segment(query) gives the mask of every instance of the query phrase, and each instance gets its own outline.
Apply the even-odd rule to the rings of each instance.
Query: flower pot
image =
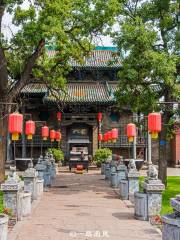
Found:
[[[7,240],[8,230],[8,216],[4,214],[0,214],[0,240]]]

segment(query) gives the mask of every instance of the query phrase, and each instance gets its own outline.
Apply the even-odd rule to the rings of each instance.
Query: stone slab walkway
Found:
[[[31,216],[24,221],[17,224],[10,234],[8,240],[77,240],[105,239],[118,240],[160,240],[161,238],[155,229],[147,222],[138,221],[133,218],[133,209],[127,208],[123,201],[121,201],[115,193],[114,190],[109,187],[109,183],[104,181],[104,177],[100,175],[98,171],[92,171],[81,175],[73,174],[75,173],[62,172],[57,176],[52,188],[47,192],[45,192],[43,197],[35,206]]]

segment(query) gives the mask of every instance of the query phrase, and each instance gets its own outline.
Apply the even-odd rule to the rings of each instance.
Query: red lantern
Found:
[[[57,142],[60,142],[61,140],[61,135],[60,131],[56,131],[55,137]]]
[[[100,132],[98,135],[98,140],[100,143],[103,139],[103,136]]]
[[[26,122],[25,127],[25,134],[27,135],[27,139],[30,140],[32,140],[32,138],[35,133],[35,122],[31,120],[30,120]]]
[[[150,113],[148,116],[148,131],[150,132],[152,139],[156,139],[158,138],[158,134],[161,130],[162,121],[161,116],[161,114],[159,113]]]
[[[49,128],[47,126],[43,126],[41,130],[42,130],[41,134],[42,132],[42,136],[43,140],[47,140],[47,139],[49,136]]]
[[[55,130],[50,130],[50,138],[52,142],[53,142],[56,136],[56,134]]]
[[[111,134],[112,140],[114,143],[117,141],[118,137],[118,130],[119,129],[115,128],[111,130]]]
[[[134,141],[134,137],[136,137],[136,125],[132,123],[129,123],[128,125],[127,123],[127,127],[126,132],[128,139],[129,142],[133,142]]]
[[[21,134],[23,129],[23,115],[18,113],[13,113],[9,115],[8,128],[9,133],[13,134],[12,135],[12,140],[17,141],[15,140],[19,140],[19,134]]]
[[[111,131],[108,131],[107,134],[107,141],[110,142],[111,142],[112,138],[112,134]]]
[[[100,111],[97,116],[98,121],[101,122],[102,120],[102,113]]]
[[[106,142],[108,141],[108,136],[106,132],[103,137],[103,141]]]
[[[57,120],[60,121],[62,120],[62,112],[57,112]]]

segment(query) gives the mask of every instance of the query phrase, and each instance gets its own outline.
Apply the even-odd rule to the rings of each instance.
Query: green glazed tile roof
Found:
[[[106,84],[88,83],[68,83],[66,87],[65,92],[59,91],[58,93],[57,91],[52,94],[47,95],[44,99],[45,102],[55,102],[57,101],[65,103],[106,103],[113,102],[115,101],[114,96],[110,95],[108,90]]]
[[[120,57],[117,54],[116,48],[112,47],[103,48],[101,47],[97,47],[96,49],[90,52],[88,56],[84,57],[83,62],[83,64],[78,63],[77,61],[73,60],[70,61],[70,65],[75,68],[119,68],[121,65]],[[53,57],[56,53],[56,50],[52,48],[48,48],[48,55],[49,57]]]
[[[46,88],[45,84],[41,83],[31,83],[27,85],[22,89],[21,93],[26,94],[46,94],[47,92],[47,86]]]

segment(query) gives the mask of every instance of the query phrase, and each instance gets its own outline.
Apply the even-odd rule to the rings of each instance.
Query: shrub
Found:
[[[64,152],[63,154],[62,150],[54,148],[50,149],[52,148],[49,149],[46,151],[50,153],[54,155],[53,156],[55,160],[55,162],[63,161],[64,159]]]
[[[101,164],[106,162],[108,158],[112,155],[112,151],[108,148],[102,148],[98,149],[95,153],[94,158],[93,156],[93,161],[95,162],[97,166],[100,166]]]

